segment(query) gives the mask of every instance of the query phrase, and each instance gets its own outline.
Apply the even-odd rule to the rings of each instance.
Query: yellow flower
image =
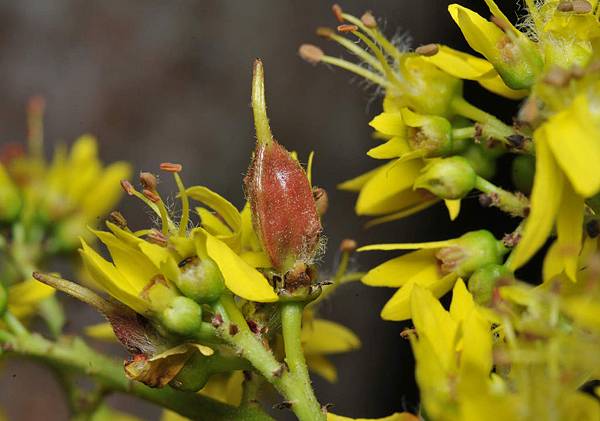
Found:
[[[394,320],[399,321],[411,318],[410,296],[416,284],[433,292],[436,297],[440,297],[450,290],[459,276],[468,276],[481,266],[491,263],[501,263],[502,256],[506,251],[503,245],[494,238],[492,234],[487,231],[482,230],[468,233],[456,239],[435,242],[400,244],[387,244],[371,245],[362,247],[357,251],[382,250],[417,250],[388,261],[372,269],[362,278],[362,282],[370,286],[382,286],[399,288],[381,311],[381,317],[386,320]]]
[[[24,319],[34,314],[42,301],[54,294],[54,289],[32,278],[13,285],[8,288],[8,310],[16,317],[20,319]]]
[[[337,382],[337,372],[335,366],[325,357],[329,355],[343,353],[355,350],[361,346],[359,338],[349,329],[337,323],[327,320],[314,317],[312,311],[306,310],[304,316],[301,335],[306,362],[310,369],[330,382]]]

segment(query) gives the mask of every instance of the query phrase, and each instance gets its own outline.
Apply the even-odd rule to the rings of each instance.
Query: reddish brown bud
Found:
[[[252,208],[254,225],[265,250],[275,268],[286,273],[297,260],[310,261],[315,255],[321,230],[321,225],[311,187],[304,171],[300,165],[283,146],[274,140],[268,144],[257,144],[255,155],[245,179],[246,192]]]

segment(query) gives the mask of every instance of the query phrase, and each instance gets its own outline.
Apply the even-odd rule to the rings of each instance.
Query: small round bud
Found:
[[[208,303],[216,301],[222,295],[225,290],[225,284],[221,273],[215,262],[208,258],[200,260],[195,258],[185,265],[177,282],[177,286],[184,295],[200,303]]]
[[[196,351],[188,360],[176,376],[171,381],[169,385],[176,389],[189,392],[197,392],[205,386],[210,376],[209,367],[209,363],[210,357],[207,357]]]
[[[491,304],[494,290],[501,279],[512,279],[512,275],[511,271],[502,265],[494,264],[488,264],[475,271],[468,280],[468,289],[471,292],[476,303],[486,306]]]
[[[470,144],[467,148],[461,155],[468,160],[469,163],[479,177],[489,179],[495,175],[496,171],[496,160],[492,157],[485,153],[484,147],[477,144]]]
[[[202,321],[202,309],[197,303],[188,297],[178,296],[173,299],[167,307],[163,310],[161,320],[167,329],[175,333],[182,335],[188,335],[193,333],[200,328]]]
[[[415,180],[414,189],[422,188],[427,190],[442,199],[454,200],[463,198],[474,188],[477,176],[475,171],[465,158],[458,156],[433,161],[423,169],[421,175]]]
[[[535,171],[535,157],[528,155],[518,155],[512,162],[512,168],[511,175],[512,181],[516,188],[523,193],[528,194],[530,193],[533,186],[533,182]]]
[[[488,230],[480,230],[467,233],[455,240],[452,245],[441,249],[436,253],[436,257],[440,262],[440,267],[443,273],[455,273],[462,277],[468,276],[475,271],[485,265],[490,264],[500,264],[503,256],[507,250],[500,240],[499,242]]]

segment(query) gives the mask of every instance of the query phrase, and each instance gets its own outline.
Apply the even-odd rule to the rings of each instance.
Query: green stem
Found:
[[[315,399],[310,382],[306,383],[303,377],[286,370],[284,365],[275,359],[273,353],[264,346],[260,339],[253,334],[249,328],[244,317],[231,296],[227,295],[222,297],[215,306],[215,310],[222,317],[223,322],[218,331],[224,340],[234,347],[239,354],[248,360],[259,373],[280,392],[300,421],[314,421],[325,420],[325,415]],[[295,334],[299,339],[300,335],[298,329]]]
[[[25,326],[11,313],[8,311],[4,314],[3,319],[9,331],[13,333],[17,337],[26,337],[29,333]]]
[[[474,138],[476,133],[476,130],[474,126],[469,126],[471,127],[457,128],[453,129],[452,132],[452,139],[455,140],[462,140]]]
[[[284,340],[285,358],[291,374],[296,380],[294,395],[299,395],[300,402],[302,400],[307,419],[317,420],[326,418],[325,414],[322,410],[313,392],[308,370],[304,356],[301,340],[301,328],[304,303],[300,302],[286,302],[281,304],[282,331]]]
[[[509,126],[502,122],[494,116],[474,106],[461,97],[456,97],[452,102],[451,106],[454,112],[457,114],[482,124],[486,125],[486,133],[490,136],[498,140],[508,144],[509,143],[506,138],[515,133]]]
[[[524,196],[515,194],[498,187],[479,176],[476,179],[475,188],[487,194],[491,200],[491,206],[497,207],[503,211],[508,213],[513,216],[518,217],[522,217],[526,216],[526,213],[529,206],[528,200]]]
[[[195,393],[178,391],[169,387],[153,389],[138,382],[133,382],[126,378],[121,364],[101,354],[89,347],[81,340],[77,338],[52,342],[36,334],[19,337],[14,337],[6,346],[8,353],[31,358],[47,363],[60,366],[91,377],[107,390],[129,394],[151,402],[195,420],[240,419],[256,421],[265,420],[272,419],[257,408],[236,408]]]

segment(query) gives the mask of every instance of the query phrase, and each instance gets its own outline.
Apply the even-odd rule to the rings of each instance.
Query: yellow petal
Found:
[[[356,205],[356,213],[360,215],[380,215],[388,213],[401,211],[431,199],[425,197],[422,193],[413,190],[413,185],[415,180],[420,174],[423,164],[421,159],[402,162],[393,161],[381,167],[379,171],[365,183],[360,192]]]
[[[223,242],[202,229],[193,232],[198,238],[205,245],[207,253],[215,262],[219,268],[223,276],[227,288],[235,294],[250,301],[263,302],[275,302],[278,298],[272,287],[261,273],[249,265]]]
[[[204,186],[195,186],[187,189],[187,193],[190,198],[195,200],[208,206],[214,210],[220,215],[222,216],[225,221],[234,232],[239,231],[241,224],[241,217],[239,212],[236,207],[223,197]]]
[[[463,379],[474,376],[481,378],[487,378],[491,372],[493,361],[492,354],[493,340],[489,323],[478,312],[472,309],[469,313],[465,314],[462,330],[462,348],[460,358],[460,375]]]
[[[53,295],[55,291],[55,289],[32,278],[8,287],[8,309],[18,318],[24,318],[29,316],[35,312],[39,303],[45,299]]]
[[[248,251],[240,253],[240,257],[247,263],[251,266],[255,268],[269,268],[273,266],[268,256],[262,251]]]
[[[474,301],[472,295],[468,291],[463,280],[460,277],[454,286],[453,291],[452,300],[450,308],[450,316],[457,322],[464,320],[467,316],[475,307]]]
[[[440,297],[450,290],[458,275],[452,273],[443,277],[419,278],[406,283],[399,289],[385,305],[381,312],[381,316],[384,320],[403,321],[411,318],[411,293],[415,285],[419,285],[430,290],[436,297]]]
[[[417,332],[419,339],[426,338],[431,342],[432,349],[436,356],[441,362],[443,367],[447,370],[455,364],[454,359],[454,343],[457,325],[450,315],[442,306],[431,291],[419,285],[415,285],[410,294],[410,306],[412,314],[413,323]]]
[[[96,339],[100,340],[113,342],[117,341],[117,339],[112,328],[111,324],[107,322],[101,323],[85,327],[84,331],[87,336]]]
[[[396,158],[401,156],[411,151],[410,147],[407,142],[406,139],[398,136],[395,136],[386,142],[376,147],[370,149],[367,153],[367,155],[375,159],[387,159]]]
[[[542,247],[552,230],[561,199],[564,182],[563,175],[556,164],[546,141],[546,128],[542,127],[536,131],[534,135],[536,146],[536,172],[531,197],[531,208],[530,213],[526,220],[521,239],[512,253],[509,268],[513,271],[522,266]]]
[[[458,216],[460,212],[461,201],[462,200],[459,199],[455,200],[444,200],[447,209],[450,217],[451,221],[454,221]]]
[[[306,362],[310,370],[315,373],[319,375],[331,383],[337,382],[337,371],[333,363],[332,363],[325,357],[321,355],[305,355]]]
[[[378,250],[384,251],[397,250],[425,249],[433,249],[445,247],[450,246],[454,244],[454,240],[450,240],[438,241],[433,242],[413,243],[399,243],[377,244],[365,246],[361,247],[357,249],[358,252]]]
[[[359,192],[367,182],[375,176],[379,172],[385,167],[381,166],[359,176],[352,179],[346,181],[336,186],[341,190],[355,192]]]
[[[205,208],[197,207],[196,211],[200,217],[202,227],[213,235],[218,236],[227,236],[232,234],[231,228],[230,228],[214,213]]]
[[[557,162],[569,179],[575,190],[578,194],[586,198],[593,196],[600,190],[600,171],[598,167],[600,160],[600,126],[597,116],[594,116],[590,110],[592,106],[587,99],[586,94],[577,96],[570,108],[555,115],[544,125],[547,142]]]
[[[242,250],[260,251],[262,248],[253,227],[252,219],[251,210],[249,202],[247,202],[244,207],[241,213],[241,218],[242,222],[241,229],[241,246]]]
[[[303,344],[304,353],[311,355],[320,354],[330,354],[347,352],[359,348],[361,344],[359,338],[349,329],[342,325],[329,320],[319,319],[315,319],[303,326],[301,337]]]
[[[380,224],[404,218],[420,211],[429,207],[438,202],[439,199],[435,198],[434,199],[413,205],[413,206],[403,210],[399,212],[394,213],[377,218],[372,219],[365,224],[365,228],[369,228]]]
[[[403,122],[402,114],[398,112],[385,112],[378,115],[369,122],[369,125],[379,132],[389,136],[393,136],[406,137],[406,128]]]
[[[418,278],[429,278],[438,276],[438,270],[435,258],[435,250],[429,249],[425,249],[405,254],[383,263],[370,270],[361,280],[365,284],[371,286],[399,287],[412,280]]]
[[[122,162],[117,162],[108,166],[102,173],[100,178],[95,184],[89,194],[82,199],[81,207],[87,218],[94,224],[94,218],[102,216],[106,214],[114,208],[123,193],[120,184],[120,180],[125,180],[129,178],[131,173],[131,167],[128,163]]]
[[[148,304],[138,296],[140,291],[133,287],[113,265],[105,260],[82,240],[82,248],[80,251],[85,268],[99,286],[103,288],[106,292],[119,301],[128,306],[137,312],[143,314],[149,310]]]
[[[180,270],[178,266],[178,263],[168,249],[164,247],[144,241],[138,244],[138,246],[141,252],[151,261],[155,268],[159,270],[166,278],[172,281],[178,280],[180,274]]]
[[[487,57],[497,54],[496,48],[497,42],[505,36],[503,31],[493,23],[485,19],[478,14],[457,4],[448,5],[448,10],[455,22],[460,28],[469,45],[476,51]]]
[[[346,417],[338,415],[331,413],[327,413],[327,421],[419,421],[419,418],[412,414],[407,412],[401,413],[395,413],[389,416],[381,418],[354,418]]]

